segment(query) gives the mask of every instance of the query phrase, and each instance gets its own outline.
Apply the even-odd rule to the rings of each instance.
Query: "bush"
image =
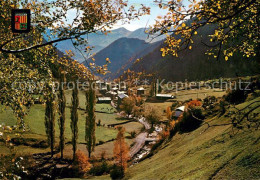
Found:
[[[238,88],[234,90],[230,90],[226,96],[225,95],[225,100],[232,104],[239,104],[245,102],[246,98],[247,98],[247,94],[245,90],[244,91],[242,87],[241,89],[239,88]]]
[[[95,176],[100,176],[104,174],[108,174],[110,172],[111,166],[104,160],[103,159],[102,163],[94,165],[90,170],[89,173]]]
[[[202,107],[203,105],[204,108],[209,107],[213,104],[216,103],[217,99],[215,96],[209,96],[205,98],[204,98]]]
[[[124,176],[124,172],[123,168],[118,166],[114,165],[111,171],[110,172],[110,177],[113,179],[122,179]]]
[[[85,174],[90,168],[90,164],[88,160],[88,158],[86,154],[79,150],[76,153],[76,157],[74,162],[73,165],[73,171],[77,177],[78,175],[79,177]]]
[[[97,126],[101,126],[101,120],[99,119],[97,123]]]
[[[135,138],[136,137],[136,133],[137,132],[134,131],[130,132],[130,134],[131,138]]]
[[[183,113],[183,117],[178,124],[179,124],[178,126],[179,130],[181,133],[188,132],[192,131],[198,128],[202,122],[201,120],[203,120],[205,118],[203,114],[202,113],[202,108],[200,107],[194,107],[188,111]]]
[[[221,115],[225,114],[226,110],[225,106],[228,104],[223,100],[221,100],[219,104]]]

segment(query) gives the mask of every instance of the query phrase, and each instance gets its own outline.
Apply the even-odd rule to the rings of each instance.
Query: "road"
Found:
[[[143,132],[139,134],[135,139],[135,144],[131,147],[130,152],[130,156],[132,157],[140,151],[141,149],[145,144],[146,138],[148,134],[147,132]],[[139,119],[139,122],[143,124],[146,130],[150,128],[150,127],[149,123],[146,122],[144,118]]]

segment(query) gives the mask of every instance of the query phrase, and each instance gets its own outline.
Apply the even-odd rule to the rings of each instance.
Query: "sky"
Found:
[[[158,6],[158,3],[159,1],[166,2],[170,0],[157,0],[158,1],[156,4],[155,0],[128,0],[128,4],[129,6],[133,5],[137,8],[135,9],[141,8],[141,4],[151,8],[151,14],[149,15],[143,16],[133,21],[132,20],[130,24],[123,24],[120,22],[115,25],[113,29],[115,29],[123,27],[131,31],[133,31],[140,28],[146,27],[155,23],[155,21],[156,17],[160,15],[161,16],[167,13],[167,10],[160,9]],[[68,22],[72,21],[73,17],[75,17],[76,10],[70,10],[67,15],[68,21]]]
[[[141,8],[141,4],[146,5],[144,6],[150,7],[151,13],[150,11],[150,15],[148,15],[142,16],[135,20],[130,22],[130,24],[123,24],[120,22],[119,22],[115,25],[113,29],[115,29],[123,27],[131,31],[133,31],[140,28],[149,27],[149,25],[153,25],[155,23],[155,19],[159,16],[162,16],[166,14],[167,13],[167,9],[160,9],[158,5],[159,1],[160,2],[166,3],[171,0],[128,0],[128,4],[130,8],[131,5],[134,5],[136,9]],[[74,17],[76,17],[76,8],[75,10],[71,10],[67,13],[67,17],[66,17],[68,21],[66,22],[70,24],[73,20]],[[182,4],[186,5],[188,4],[188,0],[182,0]],[[47,0],[50,1],[54,1],[52,0]]]
[[[139,28],[142,28],[147,26],[152,25],[155,23],[155,19],[159,16],[165,15],[167,12],[167,10],[160,9],[158,6],[158,2],[154,2],[155,0],[129,0],[128,2],[129,6],[133,5],[137,8],[135,9],[141,8],[141,4],[151,8],[151,14],[149,15],[143,16],[136,20],[131,22],[130,24],[126,24],[122,25],[122,23],[118,23],[115,27],[115,29],[121,27],[123,27],[131,31],[133,31]],[[164,0],[162,1],[166,2],[166,0]],[[157,0],[158,1],[160,0]]]

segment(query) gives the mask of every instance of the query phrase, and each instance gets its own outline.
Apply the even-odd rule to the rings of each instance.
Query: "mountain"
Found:
[[[136,38],[144,40],[147,42],[155,42],[160,41],[166,38],[167,37],[163,35],[155,38],[153,39],[152,40],[152,36],[148,36],[148,34],[146,32],[147,29],[145,28],[140,28],[132,32],[128,35],[128,38]]]
[[[131,38],[136,38],[141,40],[145,40],[147,42],[151,42],[151,39],[146,39],[149,37],[148,36],[145,32],[145,28],[141,28],[134,31],[130,31],[124,28],[119,28],[112,31],[106,35],[102,34],[101,32],[93,33],[86,35],[82,36],[83,38],[88,40],[90,46],[94,46],[94,47],[91,53],[94,54],[105,48],[113,42],[119,39],[124,37]],[[74,59],[78,60],[78,61],[83,63],[84,59],[81,54],[77,49],[75,49],[71,41],[69,40],[65,40],[67,41],[62,41],[58,43],[57,43],[56,47],[61,51],[65,53],[66,50],[71,50],[73,51],[75,55]],[[152,41],[153,42],[159,41],[165,37],[162,36],[158,38],[157,38]],[[43,35],[46,40],[48,35],[50,35],[50,30],[47,30],[47,35]],[[81,50],[84,52],[84,49]]]
[[[82,36],[83,38],[88,40],[90,46],[95,46],[95,47],[91,53],[93,53],[93,54],[98,52],[110,44],[114,41],[122,37],[127,37],[131,32],[124,28],[117,28],[119,29],[112,30],[111,33],[106,34],[108,35],[105,35],[99,32],[95,33],[90,33],[92,34]],[[81,54],[77,49],[75,49],[71,41],[69,40],[65,40],[67,41],[62,41],[58,43],[57,43],[56,47],[61,51],[65,53],[66,50],[71,50],[73,51],[75,55],[74,59],[78,60],[80,62],[84,61],[84,59]],[[47,35],[44,36],[45,38],[46,40],[48,35],[50,35],[50,30],[47,30]]]
[[[104,48],[108,46],[110,44],[116,40],[121,38],[124,37],[128,37],[129,34],[131,34],[131,32],[124,28],[117,28],[119,29],[112,30],[111,33],[106,34],[108,35],[105,35],[101,33],[92,33],[87,36],[83,36],[83,38],[88,39],[90,45],[93,46],[98,46]],[[99,51],[94,50],[97,52]]]
[[[205,54],[210,48],[201,43],[201,41],[205,42],[209,42],[209,38],[208,35],[215,31],[215,26],[207,26],[198,30],[198,35],[194,39],[194,44],[192,44],[192,50],[186,49],[178,53],[178,57],[174,57],[170,55],[162,57],[160,49],[165,46],[163,43],[161,44],[151,52],[143,56],[142,60],[137,63],[133,64],[130,69],[137,72],[144,71],[148,73],[156,73],[158,77],[168,80],[175,81],[182,81],[186,79],[191,80],[197,80],[210,79],[224,77],[230,77],[251,75],[260,73],[259,62],[258,58],[245,58],[240,55],[236,55],[227,61],[225,61],[222,55],[219,60]]]
[[[119,77],[124,71],[130,68],[137,59],[141,58],[146,55],[154,51],[157,47],[163,43],[163,41],[156,41],[158,42],[150,43],[149,43],[147,47],[146,47],[142,50],[137,53],[133,56],[128,59],[125,64],[121,66],[113,76],[115,78]]]
[[[127,67],[131,65],[131,60],[129,59],[136,59],[133,57],[139,57],[138,54],[143,54],[141,53],[147,52],[147,48],[151,48],[154,44],[147,43],[143,40],[142,40],[135,38],[125,38],[125,37],[119,39],[115,41],[107,47],[105,48],[99,52],[94,56],[96,65],[104,65],[106,62],[106,58],[109,58],[111,62],[108,66],[108,70],[112,73],[110,73],[104,77],[107,78],[115,78],[117,74],[117,73],[123,66],[127,66]]]

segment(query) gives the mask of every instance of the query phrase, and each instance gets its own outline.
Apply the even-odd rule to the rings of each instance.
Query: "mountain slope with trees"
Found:
[[[107,59],[108,57],[111,62],[112,63],[108,64],[108,70],[112,73],[110,73],[105,76],[106,78],[110,77],[112,78],[116,77],[116,73],[121,69],[124,67],[127,67],[132,64],[130,63],[133,62],[129,59],[136,59],[131,57],[138,57],[137,55],[148,51],[144,49],[149,48],[155,44],[146,43],[145,41],[135,38],[120,38],[114,42],[104,49],[99,52],[94,56],[95,62],[98,65],[102,65],[106,63],[106,57]],[[91,59],[89,59],[90,63]]]
[[[210,47],[204,45],[200,42],[207,42],[209,39],[208,35],[215,31],[215,26],[206,26],[198,30],[198,35],[194,39],[194,44],[192,45],[192,49],[187,48],[179,52],[178,57],[170,55],[162,56],[161,48],[166,47],[164,43],[160,44],[154,51],[149,53],[142,58],[139,62],[132,65],[130,69],[133,71],[139,72],[144,71],[148,73],[155,73],[159,77],[163,79],[175,81],[180,81],[185,79],[192,80],[197,80],[210,79],[224,77],[230,77],[252,75],[260,73],[259,67],[259,60],[255,57],[249,59],[238,54],[232,57],[231,56],[227,62],[224,57],[220,56],[218,60],[206,54]]]

